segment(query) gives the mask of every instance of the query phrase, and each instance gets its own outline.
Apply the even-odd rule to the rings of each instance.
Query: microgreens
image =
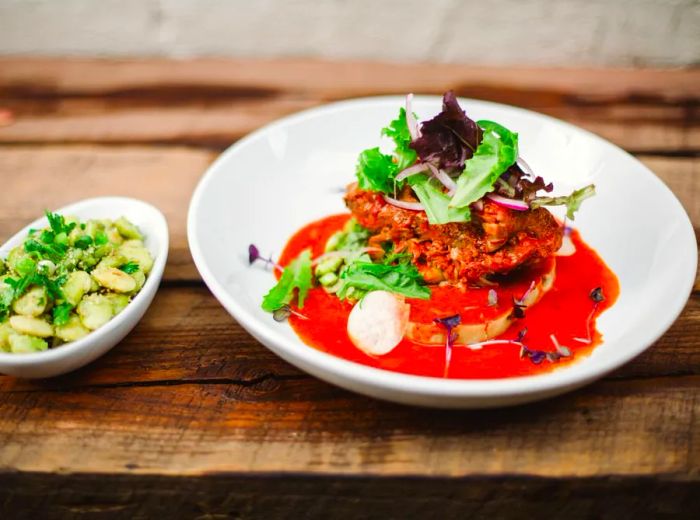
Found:
[[[510,317],[517,319],[523,319],[525,316],[525,312],[526,306],[521,300],[517,299],[513,295],[512,299],[513,303],[513,308]]]
[[[461,323],[461,317],[457,314],[442,318],[435,318],[433,322],[444,327],[446,331],[445,333],[446,337],[445,354],[445,364],[443,377],[447,377],[452,353],[452,348],[457,338],[457,334],[452,330]]]
[[[290,306],[285,304],[281,307],[273,312],[273,319],[278,322],[282,322],[287,320],[290,315],[294,315],[302,319],[306,320],[310,319],[308,317],[291,308]]]
[[[494,289],[490,289],[488,292],[488,306],[492,307],[497,305],[498,303],[498,297],[497,293]]]
[[[573,338],[576,341],[586,344],[591,344],[592,342],[591,324],[594,315],[597,310],[600,303],[606,299],[604,295],[601,287],[596,287],[589,293],[589,297],[593,302],[593,306],[591,312],[590,312],[586,322],[586,326],[587,334],[586,338],[577,337]]]
[[[271,257],[267,258],[263,257],[260,253],[258,248],[254,244],[250,244],[248,250],[248,255],[249,265],[252,265],[255,261],[260,260],[268,266],[270,266],[280,271],[284,270],[280,265],[275,262]]]
[[[590,299],[597,304],[605,300],[605,298],[601,287],[595,287],[589,294]]]
[[[519,356],[522,360],[527,357],[533,364],[541,364],[545,359],[550,362],[556,362],[563,357],[570,357],[572,354],[569,348],[559,344],[554,334],[550,335],[550,338],[555,347],[555,351],[548,351],[532,349],[528,348],[523,342],[524,338],[527,333],[527,328],[524,328],[519,332],[517,338],[513,341],[520,344],[520,351]]]

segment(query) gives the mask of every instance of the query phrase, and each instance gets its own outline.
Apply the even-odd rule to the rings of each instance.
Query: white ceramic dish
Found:
[[[46,351],[23,354],[13,354],[0,352],[0,373],[27,378],[38,378],[56,376],[80,368],[101,356],[123,339],[135,326],[145,313],[154,297],[160,282],[167,259],[169,239],[167,223],[162,213],[151,205],[136,199],[120,197],[102,197],[83,200],[54,211],[64,215],[72,215],[81,219],[102,218],[115,219],[123,215],[139,227],[145,236],[145,245],[154,257],[154,265],[142,289],[123,311],[102,327],[79,340]],[[10,250],[24,241],[30,228],[41,228],[48,225],[46,218],[40,218],[27,226],[15,235],[0,248],[0,257],[5,258]]]
[[[605,341],[587,358],[547,374],[495,380],[450,380],[401,374],[367,367],[323,353],[302,343],[287,324],[278,324],[259,307],[262,297],[275,282],[270,272],[247,264],[247,246],[253,242],[265,253],[279,253],[289,238],[300,226],[322,217],[344,211],[341,188],[353,180],[357,153],[378,143],[380,129],[393,119],[405,100],[399,96],[345,101],[325,106],[287,117],[259,130],[232,146],[209,168],[193,195],[188,216],[188,236],[193,258],[205,282],[229,313],[258,340],[289,362],[319,378],[357,392],[391,401],[437,407],[492,407],[532,401],[572,390],[605,375],[640,354],[667,330],[683,308],[693,284],[697,263],[697,249],[693,230],[685,211],[669,189],[643,164],[611,143],[562,121],[514,107],[467,99],[459,101],[472,119],[492,119],[519,133],[521,153],[536,172],[555,184],[556,193],[569,193],[572,189],[595,181],[598,195],[584,203],[575,223],[586,241],[595,248],[619,278],[621,291],[617,303],[597,320]],[[440,111],[440,97],[416,97],[413,110],[423,119]]]

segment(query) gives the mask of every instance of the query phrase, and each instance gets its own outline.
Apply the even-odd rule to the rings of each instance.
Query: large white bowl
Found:
[[[380,97],[336,103],[296,114],[264,127],[233,145],[209,168],[193,195],[188,216],[188,236],[193,258],[206,284],[226,309],[252,335],[285,360],[319,378],[360,393],[397,402],[438,407],[491,407],[527,402],[572,390],[603,376],[640,354],[665,332],[681,312],[691,290],[697,264],[697,249],[694,233],[686,213],[671,191],[643,164],[611,143],[562,121],[514,107],[468,99],[459,100],[472,119],[492,119],[519,133],[521,153],[536,172],[554,183],[558,194],[595,182],[598,195],[584,203],[575,223],[588,243],[595,248],[620,279],[620,299],[597,320],[605,341],[589,357],[547,374],[494,380],[450,380],[401,374],[364,366],[319,351],[302,343],[288,324],[279,324],[260,308],[261,298],[275,282],[270,272],[247,265],[247,246],[253,242],[264,252],[279,253],[292,234],[303,225],[324,216],[344,211],[341,189],[353,180],[356,157],[361,150],[378,144],[380,129],[393,119],[404,102],[402,97]],[[431,117],[440,110],[440,97],[417,97],[413,109],[422,118]]]
[[[54,211],[60,214],[75,216],[82,220],[93,219],[115,219],[123,215],[139,227],[145,236],[145,245],[154,258],[154,265],[143,287],[124,310],[103,326],[81,339],[46,351],[18,354],[0,352],[0,373],[27,378],[38,378],[56,376],[79,368],[91,362],[108,351],[128,334],[144,315],[155,295],[161,279],[167,259],[169,239],[167,223],[162,213],[150,204],[135,199],[123,197],[101,197],[84,200]],[[45,217],[33,222],[17,233],[0,248],[0,258],[5,258],[11,249],[24,241],[30,228],[40,229],[49,225]]]

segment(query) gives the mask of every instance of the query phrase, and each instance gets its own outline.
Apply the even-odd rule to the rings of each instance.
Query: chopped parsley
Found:
[[[53,324],[57,326],[63,326],[67,324],[70,318],[70,314],[73,307],[68,303],[63,303],[56,305],[53,309],[52,313],[53,319]]]
[[[129,262],[123,264],[118,267],[119,269],[127,274],[132,274],[138,271],[140,267],[138,263],[133,261],[129,261]]]

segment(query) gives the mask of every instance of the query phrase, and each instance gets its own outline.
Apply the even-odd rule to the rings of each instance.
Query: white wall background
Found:
[[[700,0],[301,0],[0,0],[0,54],[111,56],[161,56],[310,57],[381,60],[459,62],[489,64],[667,66],[700,64]]]

